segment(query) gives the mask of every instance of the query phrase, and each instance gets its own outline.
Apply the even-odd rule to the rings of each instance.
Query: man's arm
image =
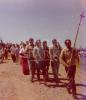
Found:
[[[62,50],[59,58],[60,62],[60,63],[64,65],[64,67],[68,67],[69,65],[65,63],[64,59],[63,61],[64,54],[64,50]]]
[[[36,58],[37,58],[37,49],[35,47],[33,50],[33,57]]]
[[[27,53],[29,46],[28,48],[28,44],[25,48],[25,53]]]
[[[49,49],[50,60],[53,60],[53,54],[51,46]]]

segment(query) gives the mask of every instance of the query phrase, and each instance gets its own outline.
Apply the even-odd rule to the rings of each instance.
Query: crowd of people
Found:
[[[76,49],[71,47],[71,40],[69,39],[65,40],[65,44],[66,48],[62,48],[59,42],[55,39],[52,40],[52,46],[50,47],[48,46],[47,41],[36,40],[36,42],[35,43],[33,38],[30,38],[26,43],[22,42],[19,44],[6,44],[0,43],[0,63],[3,62],[4,59],[7,60],[10,53],[13,62],[16,63],[20,62],[21,67],[23,72],[23,74],[28,75],[30,74],[31,76],[31,82],[34,82],[35,78],[35,75],[37,75],[37,79],[40,83],[41,76],[40,78],[41,73],[43,76],[44,83],[46,86],[48,79],[49,81],[49,74],[48,76],[49,68],[51,67],[54,78],[56,84],[57,86],[59,82],[59,78],[58,75],[60,63],[65,67],[65,70],[67,74],[67,77],[69,81],[67,85],[67,89],[69,93],[72,93],[74,98],[76,98],[76,88],[75,81],[76,65],[76,59],[79,63],[79,58],[78,53]]]
[[[2,42],[0,42],[0,63],[3,63],[4,60],[8,60],[9,59],[9,55],[11,55],[11,57],[13,61],[13,62],[17,62],[17,61],[19,58],[19,52],[18,54],[19,50],[19,45],[18,44],[6,43],[6,44]],[[14,47],[14,48],[13,49],[13,47]]]

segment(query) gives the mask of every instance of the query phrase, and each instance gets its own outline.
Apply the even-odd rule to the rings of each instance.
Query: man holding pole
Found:
[[[72,40],[69,39],[65,40],[65,42],[66,48],[63,49],[60,56],[60,61],[65,67],[65,68],[67,75],[69,81],[67,85],[67,89],[69,93],[72,93],[73,97],[76,98],[76,89],[75,80],[76,66],[76,60],[80,61],[79,60],[79,58],[78,53],[76,49],[71,47],[71,41]]]
[[[69,39],[65,40],[65,42],[66,48],[62,50],[60,57],[60,62],[65,66],[65,70],[66,70],[69,81],[68,85],[67,86],[68,92],[70,93],[72,89],[72,91],[73,97],[76,98],[76,89],[75,80],[76,66],[76,62],[77,60],[79,64],[79,58],[77,50],[75,49],[76,47],[76,43],[79,33],[79,31],[82,19],[85,17],[84,14],[84,13],[83,11],[80,15],[80,20],[77,31],[74,43],[74,47],[72,49],[71,44],[71,40]]]

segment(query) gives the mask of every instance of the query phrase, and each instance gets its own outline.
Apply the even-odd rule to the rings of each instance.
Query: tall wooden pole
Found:
[[[80,20],[77,31],[74,43],[74,49],[76,47],[76,43],[78,36],[80,27],[82,20],[85,16],[84,17],[84,13],[83,11],[80,15]]]
[[[84,12],[82,12],[80,16],[80,20],[77,31],[75,38],[74,45],[73,49],[74,48],[76,47],[76,43],[79,33],[79,31],[82,19],[85,17],[84,14]],[[72,64],[74,52],[74,49],[72,52],[71,61],[71,66]]]

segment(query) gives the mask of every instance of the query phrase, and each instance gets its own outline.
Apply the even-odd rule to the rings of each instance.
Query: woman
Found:
[[[19,59],[19,51],[20,49],[18,44],[16,44],[15,51],[16,59],[16,63],[18,63]]]
[[[7,46],[5,46],[4,51],[4,56],[5,60],[8,60],[8,50]]]
[[[16,59],[15,52],[15,44],[13,44],[11,48],[11,57],[14,63],[16,63]]]
[[[29,71],[28,60],[27,55],[25,53],[25,45],[23,43],[20,47],[20,52],[19,50],[20,58],[20,64],[22,67],[22,71],[24,75],[29,75]]]

